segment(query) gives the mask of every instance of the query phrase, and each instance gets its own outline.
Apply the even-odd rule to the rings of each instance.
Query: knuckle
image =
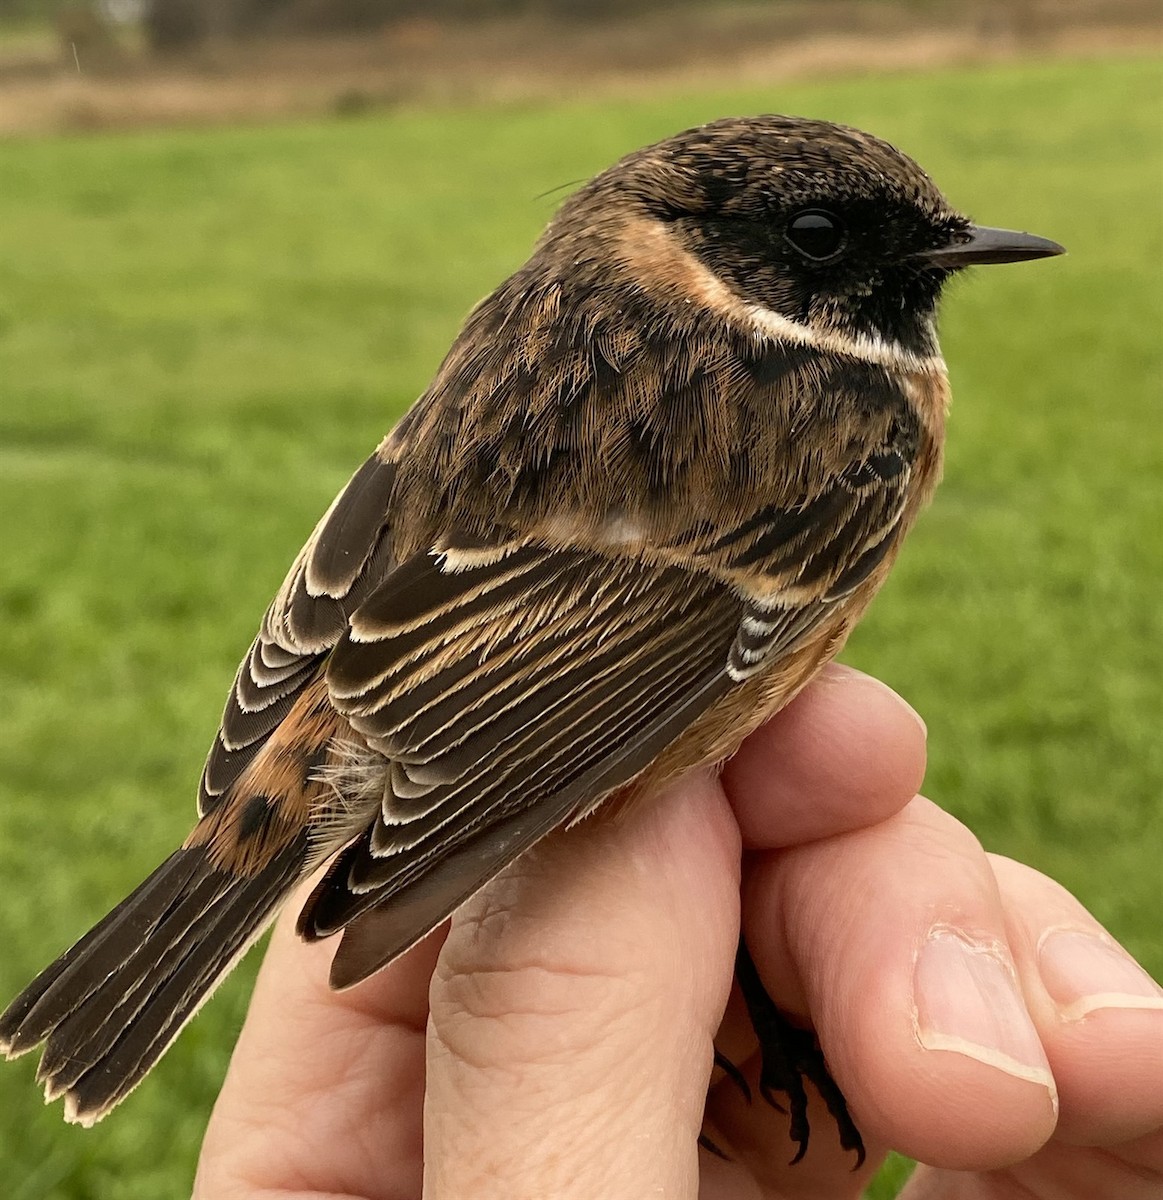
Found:
[[[523,921],[502,905],[484,903],[456,923],[440,957],[430,991],[430,1033],[444,1050],[472,1067],[507,1071],[538,1063],[559,1064],[589,1054],[605,1055],[626,1027],[638,1021],[649,993],[644,971],[626,971],[622,962],[611,964],[600,945],[586,945],[573,937],[557,938],[536,921]]]

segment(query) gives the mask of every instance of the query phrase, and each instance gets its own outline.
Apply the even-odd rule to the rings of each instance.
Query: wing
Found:
[[[519,543],[468,565],[453,552],[418,554],[398,568],[359,609],[328,663],[327,678],[334,703],[374,751],[387,759],[381,804],[373,822],[339,857],[303,912],[299,930],[311,938],[327,936],[377,908],[375,962],[361,961],[355,976],[343,946],[337,955],[332,980],[351,984],[417,940],[507,864],[551,829],[583,814],[607,793],[633,777],[734,684],[727,670],[728,656],[745,604],[728,584],[684,569],[590,552]]]
[[[221,724],[203,771],[198,798],[199,816],[210,814],[278,728],[348,627],[348,615],[386,574],[394,558],[388,517],[396,466],[374,455],[363,464],[335,500],[296,559],[281,588],[266,612],[260,631],[239,668],[225,706]]]
[[[844,468],[825,488],[793,505],[770,505],[723,531],[698,530],[684,540],[696,562],[712,563],[716,571],[750,593],[751,601],[732,646],[729,671],[739,681],[769,665],[774,654],[808,633],[834,608],[879,572],[882,578],[918,505],[910,483],[921,440],[917,423],[903,418],[892,423],[884,442]]]
[[[850,593],[875,570],[895,545],[911,496],[910,482],[922,438],[918,421],[903,412],[890,426],[883,441],[848,463],[816,493],[795,498],[795,502],[765,506],[724,530],[699,527],[682,540],[697,558],[727,575],[748,579],[755,590],[835,599]]]
[[[487,549],[428,551],[406,560],[358,608],[328,662],[326,676],[333,702],[379,758],[382,800],[375,818],[341,853],[301,914],[299,932],[312,939],[347,930],[332,967],[332,982],[343,987],[366,976],[425,934],[513,859],[556,826],[575,820],[637,774],[739,683],[796,649],[883,560],[897,532],[908,475],[905,459],[882,448],[841,474],[824,493],[792,509],[766,509],[727,533],[685,548],[685,553],[727,569],[715,572],[645,558],[525,542]],[[761,577],[761,593],[746,598],[728,577],[743,568]]]

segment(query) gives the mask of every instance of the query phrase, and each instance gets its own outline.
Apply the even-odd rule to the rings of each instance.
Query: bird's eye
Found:
[[[819,209],[809,209],[796,214],[788,223],[785,236],[794,248],[807,258],[816,261],[826,261],[836,256],[844,246],[845,230],[842,222],[835,214]]]

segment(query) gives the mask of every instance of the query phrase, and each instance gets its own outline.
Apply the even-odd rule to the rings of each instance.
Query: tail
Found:
[[[140,1082],[227,973],[265,929],[304,872],[308,851],[306,833],[286,844],[264,867],[247,876],[215,866],[206,846],[188,844],[177,851],[90,932],[34,980],[0,1016],[0,1051],[13,1058],[46,1043],[38,1072],[48,1102],[64,1094],[66,1120],[88,1126],[101,1119]]]

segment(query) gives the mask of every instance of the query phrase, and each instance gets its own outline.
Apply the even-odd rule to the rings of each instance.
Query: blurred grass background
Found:
[[[1160,426],[1163,307],[1159,62],[1146,59],[1026,65],[737,91],[670,92],[639,100],[384,114],[272,127],[0,143],[0,1000],[11,994],[137,882],[187,831],[198,772],[236,662],[293,554],[339,486],[427,382],[468,306],[521,261],[556,202],[545,190],[588,175],[632,147],[718,115],[781,109],[869,127],[912,153],[975,218],[1045,233],[1070,247],[1065,260],[978,273],[952,289],[943,328],[956,393],[946,483],[845,657],[898,688],[924,715],[931,731],[928,793],[966,821],[990,848],[1029,861],[1067,884],[1157,976],[1163,973],[1160,882],[1163,680],[1163,437]],[[0,1071],[0,1174],[8,1200],[134,1200],[187,1194],[199,1139],[244,1011],[254,960],[236,974],[117,1117],[86,1132],[39,1108],[31,1058]]]

